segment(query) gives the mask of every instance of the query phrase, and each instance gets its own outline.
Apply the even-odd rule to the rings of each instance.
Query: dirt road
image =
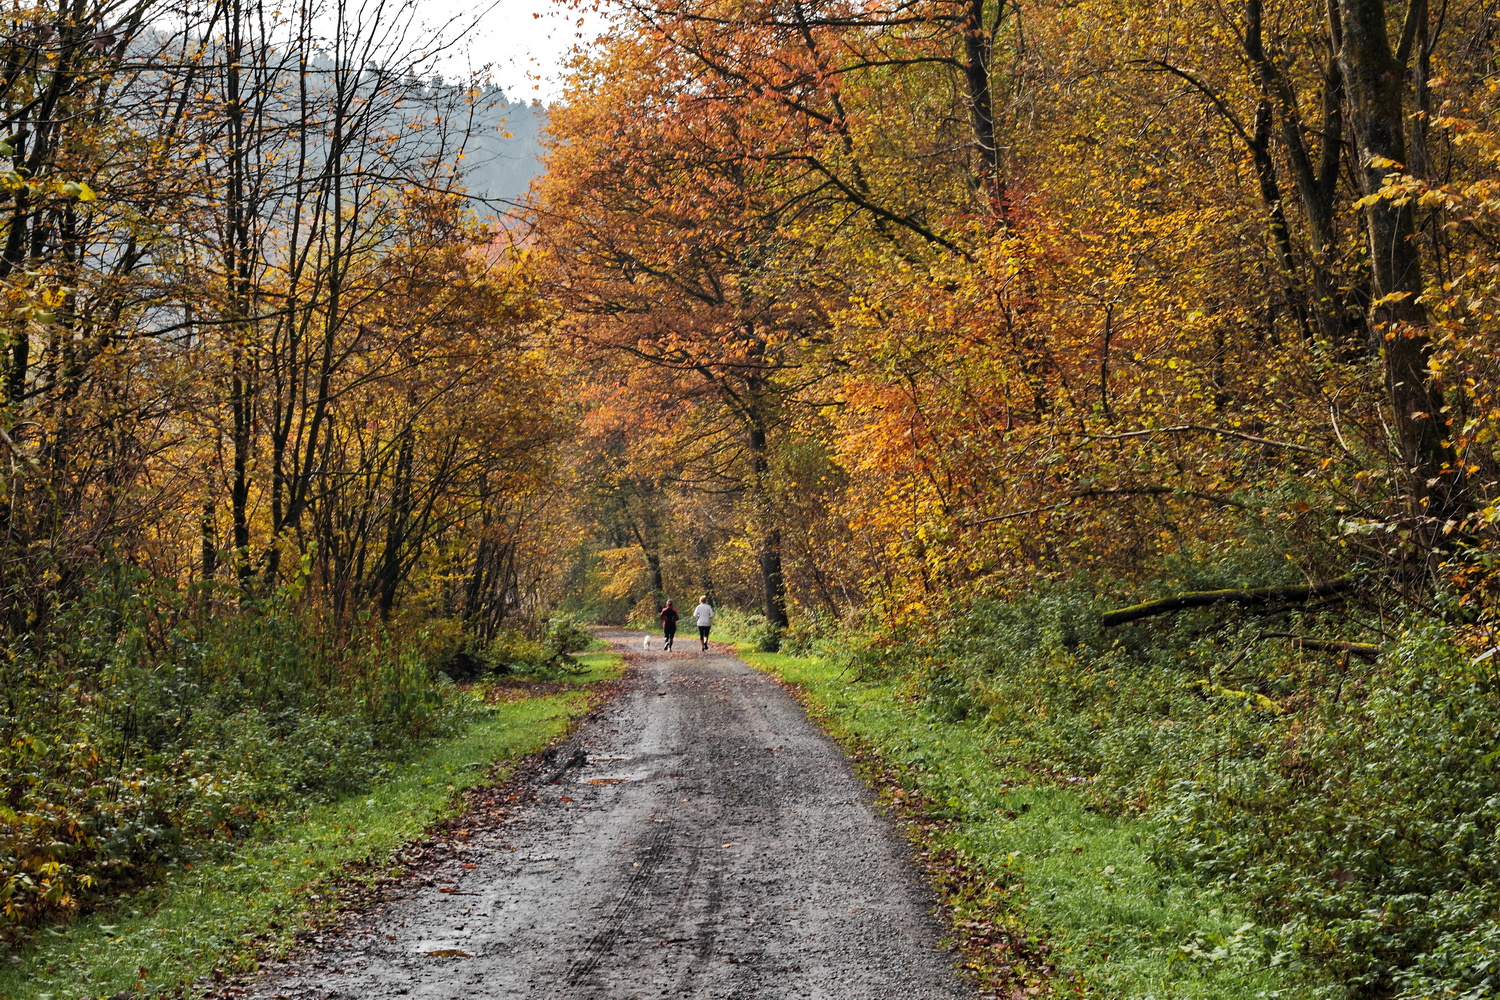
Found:
[[[559,784],[547,785],[505,825],[471,844],[427,881],[366,917],[366,926],[261,983],[254,996],[305,998],[726,998],[766,1000],[955,1000],[971,996],[952,972],[950,954],[934,948],[941,929],[930,913],[932,901],[906,859],[905,850],[839,752],[779,685],[731,656],[698,654],[694,641],[689,651],[649,655],[637,666],[625,691],[579,731],[570,745],[586,748],[588,765],[567,770]],[[639,649],[640,634],[615,631],[605,636]]]

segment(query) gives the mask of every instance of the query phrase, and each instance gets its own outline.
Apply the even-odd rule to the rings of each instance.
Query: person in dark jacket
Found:
[[[661,621],[664,637],[664,651],[671,651],[678,621],[680,616],[669,600],[661,610],[659,616]]]

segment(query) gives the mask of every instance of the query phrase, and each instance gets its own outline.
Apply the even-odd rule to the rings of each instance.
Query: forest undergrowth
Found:
[[[16,642],[0,668],[4,707],[0,778],[8,792],[0,813],[0,935],[14,946],[157,883],[165,874],[229,848],[311,805],[335,802],[383,783],[426,744],[463,733],[480,709],[443,669],[463,668],[463,681],[496,671],[550,679],[578,675],[572,656],[592,638],[566,621],[541,629],[533,639],[514,630],[476,641],[455,622],[437,619],[403,623],[367,617],[339,628],[309,606],[296,583],[263,601],[236,609],[228,602],[238,596],[212,585],[183,589],[123,564],[99,573],[85,599],[54,610],[46,629],[28,643]]]

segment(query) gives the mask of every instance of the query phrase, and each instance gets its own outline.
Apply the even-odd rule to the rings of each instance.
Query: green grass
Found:
[[[1185,877],[1166,872],[1148,860],[1154,831],[1150,823],[1088,811],[1082,794],[995,761],[1003,754],[1002,737],[989,726],[938,721],[904,699],[890,682],[853,682],[827,661],[756,652],[742,645],[744,658],[804,690],[834,736],[859,741],[901,771],[905,785],[930,800],[936,816],[949,822],[935,828],[936,846],[955,849],[1007,890],[1005,897],[1024,927],[1038,932],[1053,945],[1052,960],[1091,996],[1143,1000],[1235,1000],[1268,997],[1297,998],[1318,996],[1318,990],[1267,954],[1258,931],[1230,899],[1207,892]]]
[[[586,685],[618,675],[620,658],[596,651],[576,657],[587,667],[570,692],[491,705],[461,734],[431,744],[421,756],[397,767],[365,794],[315,806],[267,826],[259,836],[198,865],[173,872],[160,886],[65,928],[47,930],[14,961],[0,967],[0,997],[33,1000],[75,1000],[80,997],[109,997],[125,991],[142,997],[193,995],[192,983],[210,975],[252,969],[258,956],[285,950],[297,929],[328,913],[336,904],[329,880],[347,862],[385,861],[391,852],[452,812],[462,791],[485,780],[490,764],[534,753],[568,728],[569,720],[587,705]]]

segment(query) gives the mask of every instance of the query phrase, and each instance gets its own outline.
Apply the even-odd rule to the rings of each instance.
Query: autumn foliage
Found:
[[[599,436],[585,440],[612,594],[648,599],[706,589],[766,614],[769,639],[833,650],[865,670],[911,669],[913,696],[956,718],[984,718],[1046,764],[1111,785],[1110,807],[1153,812],[1185,830],[1177,859],[1224,883],[1253,885],[1287,947],[1370,997],[1494,986],[1469,960],[1497,939],[1462,916],[1493,904],[1480,876],[1444,866],[1438,831],[1497,829],[1493,768],[1454,769],[1455,791],[1412,805],[1408,855],[1377,838],[1377,794],[1339,757],[1429,783],[1444,771],[1439,756],[1369,738],[1405,710],[1429,745],[1451,748],[1494,730],[1494,713],[1458,707],[1493,700],[1495,504],[1496,141],[1493,10],[1479,6],[1361,0],[1165,4],[939,0],[887,3],[638,0],[617,5],[619,31],[577,62],[568,101],[552,115],[550,169],[535,189],[536,280],[559,303],[559,344],[587,366],[578,386]],[[1393,901],[1404,892],[1432,901],[1421,920]],[[1105,617],[1104,611],[1182,592],[1195,595]],[[1163,734],[1184,720],[1205,736],[1187,744]],[[1315,816],[1343,816],[1343,835]]]
[[[681,406],[674,428],[724,428],[716,460],[752,509],[776,508],[780,457],[813,447],[837,474],[825,515],[860,538],[847,547],[827,525],[797,524],[839,546],[837,559],[799,554],[785,570],[803,582],[760,601],[816,607],[813,563],[893,613],[927,595],[1089,568],[1146,578],[1184,545],[1235,545],[1247,522],[1297,543],[1290,574],[1317,579],[1368,566],[1371,588],[1416,595],[1458,568],[1457,554],[1488,545],[1487,379],[1470,375],[1485,308],[1467,286],[1485,265],[1487,193],[1493,174],[1483,15],[1438,14],[1417,3],[1384,19],[1375,3],[1146,7],[1129,4],[779,4],[694,2],[625,5],[624,32],[577,66],[570,100],[553,114],[551,169],[537,190],[536,243],[546,253],[541,278],[565,306],[561,330],[635,397]],[[1393,89],[1366,77],[1380,58],[1406,83]],[[749,546],[762,553],[785,546],[761,530]]]
[[[1247,0],[1150,4],[1117,0],[628,0],[613,7],[615,31],[576,59],[525,219],[483,222],[463,189],[466,125],[485,88],[432,79],[434,43],[411,27],[412,6],[336,4],[290,13],[232,0],[204,5],[31,4],[0,13],[0,213],[0,618],[6,641],[0,863],[6,934],[70,915],[154,874],[189,842],[238,834],[289,797],[347,792],[395,754],[453,721],[438,669],[544,642],[543,620],[559,605],[618,620],[699,595],[761,614],[755,639],[847,658],[850,678],[901,671],[908,694],[938,721],[981,721],[1042,774],[1073,776],[1106,808],[1159,819],[1164,862],[1249,898],[1277,950],[1362,997],[1487,994],[1497,940],[1495,675],[1500,159],[1492,9],[1422,0]],[[1389,818],[1380,805],[1390,782],[1424,791]]]
[[[543,629],[560,552],[554,447],[567,423],[533,339],[548,309],[512,266],[518,253],[470,204],[459,169],[476,108],[498,98],[478,80],[443,83],[433,72],[440,41],[416,29],[412,5],[329,3],[276,12],[262,3],[62,3],[10,5],[0,16],[0,530],[0,939],[24,940],[38,924],[61,922],[302,800],[357,791],[403,753],[458,721],[456,703],[439,672],[452,655],[518,628]]]

